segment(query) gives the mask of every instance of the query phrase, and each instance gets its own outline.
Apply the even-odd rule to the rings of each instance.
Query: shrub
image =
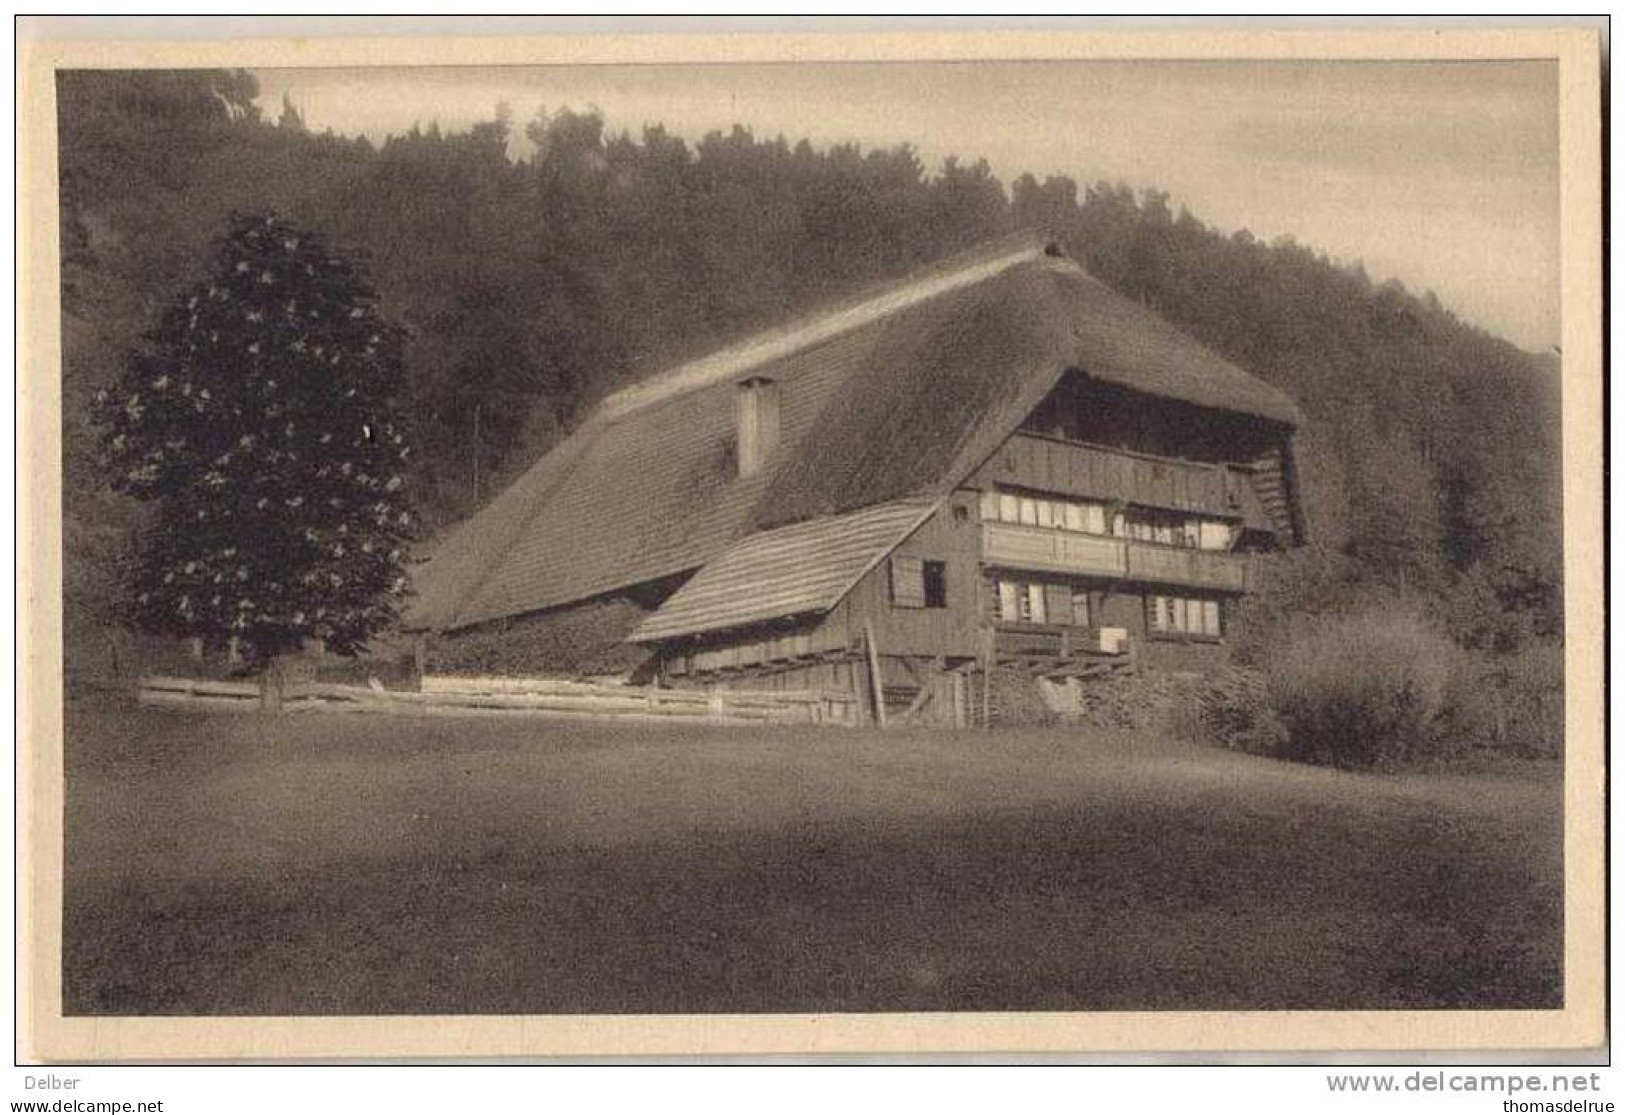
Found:
[[[1534,642],[1511,654],[1475,658],[1454,680],[1446,707],[1446,732],[1459,749],[1485,751],[1528,758],[1553,758],[1561,755],[1564,729],[1564,691],[1563,652],[1560,645]]]
[[[1081,681],[1078,691],[1078,708],[1073,720],[1084,726],[1109,730],[1129,730],[1161,734],[1170,733],[1177,737],[1189,739],[1201,736],[1188,721],[1201,679],[1194,675],[1143,666]]]
[[[1239,667],[1230,667],[1208,675],[1194,694],[1194,699],[1184,706],[1181,729],[1188,738],[1233,750],[1264,754],[1278,753],[1285,731],[1271,704],[1267,678],[1261,671]]]
[[[1565,713],[1564,653],[1562,646],[1554,643],[1531,643],[1522,650],[1494,662],[1493,684],[1504,705],[1503,714],[1495,726],[1496,742],[1501,747],[1519,754],[1548,757],[1561,757],[1564,743]]]
[[[1460,655],[1454,644],[1420,614],[1401,605],[1387,605],[1317,618],[1294,629],[1271,655],[1268,688],[1270,703],[1284,730],[1277,753],[1296,760],[1340,767],[1390,767],[1436,755],[1448,741],[1441,728],[1446,699]]]

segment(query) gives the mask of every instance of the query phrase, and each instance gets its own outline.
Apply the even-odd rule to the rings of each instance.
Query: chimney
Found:
[[[780,410],[779,385],[773,380],[758,375],[739,382],[737,393],[737,440],[738,474],[742,479],[759,473],[776,448],[780,431]]]

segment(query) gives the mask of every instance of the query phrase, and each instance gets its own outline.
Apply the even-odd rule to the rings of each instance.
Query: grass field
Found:
[[[1252,1008],[1552,1007],[1561,1001],[1560,779],[1555,768],[1393,777],[1333,772],[1137,737],[1048,730],[949,733],[626,729],[534,721],[322,716],[187,716],[106,704],[68,710],[64,1004],[69,1014],[304,1014]]]

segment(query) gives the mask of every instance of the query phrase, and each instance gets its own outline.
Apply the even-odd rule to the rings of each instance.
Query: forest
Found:
[[[1458,318],[1436,299],[1290,240],[1216,231],[1159,190],[1024,174],[1006,184],[974,157],[928,167],[911,147],[815,146],[738,127],[690,142],[652,125],[637,135],[608,132],[598,114],[561,107],[517,123],[502,106],[466,132],[424,127],[377,143],[311,131],[290,105],[274,119],[257,108],[253,75],[228,71],[63,73],[59,78],[66,600],[69,668],[89,668],[124,615],[122,568],[144,512],[109,486],[91,418],[93,396],[150,343],[163,310],[204,271],[234,212],[274,212],[364,260],[384,315],[404,330],[405,397],[398,401],[416,448],[408,481],[430,530],[463,517],[556,441],[596,399],[621,384],[737,334],[1000,233],[1037,225],[1057,233],[1092,273],[1297,399],[1308,418],[1298,449],[1312,544],[1280,563],[1255,611],[1261,625],[1370,598],[1410,600],[1488,663],[1554,648],[1561,636],[1559,381],[1555,355],[1530,354]]]

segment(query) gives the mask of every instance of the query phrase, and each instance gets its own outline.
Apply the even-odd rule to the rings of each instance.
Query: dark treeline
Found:
[[[600,117],[561,109],[517,126],[504,111],[462,133],[420,128],[378,144],[309,131],[291,107],[273,121],[256,110],[253,77],[239,72],[67,73],[59,79],[62,196],[65,462],[70,622],[105,624],[117,616],[115,585],[135,513],[111,494],[99,474],[87,402],[150,331],[163,307],[202,270],[232,211],[273,210],[366,258],[385,313],[408,329],[406,412],[415,427],[417,494],[431,524],[464,515],[557,439],[589,403],[617,384],[752,327],[1018,226],[1051,228],[1098,277],[1159,311],[1208,345],[1296,396],[1310,418],[1300,448],[1314,547],[1285,563],[1267,607],[1294,611],[1379,591],[1417,596],[1467,645],[1503,651],[1557,635],[1560,621],[1557,375],[1553,366],[1458,320],[1440,304],[1291,242],[1217,233],[1158,192],[1022,176],[1006,187],[983,162],[949,162],[933,173],[909,147],[876,150],[759,138],[741,128],[691,144],[654,126],[639,136],[605,133]]]

